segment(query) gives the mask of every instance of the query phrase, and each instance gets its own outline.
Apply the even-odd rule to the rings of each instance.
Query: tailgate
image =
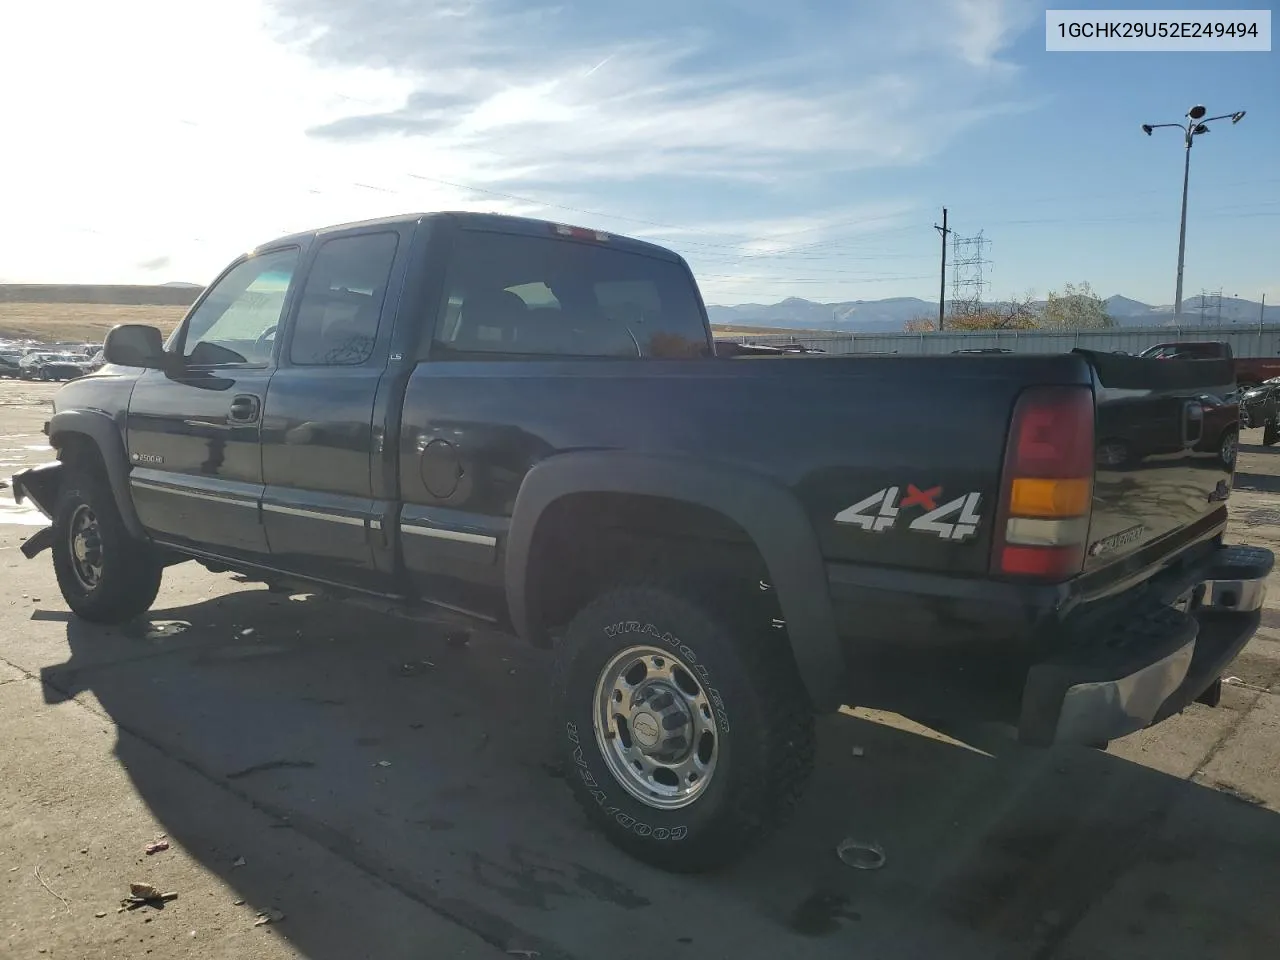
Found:
[[[1077,350],[1089,359],[1095,378],[1096,414],[1096,452],[1094,493],[1085,564],[1086,573],[1098,570],[1223,510],[1234,467],[1234,438],[1238,429],[1238,409],[1234,399],[1235,377],[1230,360],[1159,360]],[[1182,538],[1171,537],[1170,551],[1175,551]]]

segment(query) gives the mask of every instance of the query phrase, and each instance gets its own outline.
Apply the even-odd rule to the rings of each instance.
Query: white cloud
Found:
[[[999,54],[1003,51],[1011,37],[1027,26],[1041,12],[1041,6],[1022,0],[946,0],[954,24],[953,43],[965,61],[975,66],[984,67],[995,65]]]
[[[958,133],[1011,106],[987,71],[1016,28],[1015,3],[927,0],[938,18],[903,12],[848,15],[829,25],[759,0],[708,0],[706,28],[663,18],[679,6],[660,2],[649,22],[582,27],[593,7],[510,9],[499,0],[430,4],[422,0],[219,0],[125,0],[111,5],[76,0],[58,5],[8,4],[0,15],[0,34],[16,38],[0,61],[0,88],[23,93],[8,100],[6,121],[26,149],[7,152],[0,188],[7,229],[0,238],[0,258],[9,279],[77,281],[205,280],[238,250],[288,230],[414,209],[479,208],[585,221],[553,205],[622,215],[601,226],[654,231],[725,275],[738,258],[756,275],[770,257],[811,257],[813,247],[875,227],[899,225],[910,201],[832,205],[829,183],[875,167],[908,165],[935,155]],[[864,15],[901,28],[883,36],[855,29]],[[940,64],[931,58],[944,41],[957,53]],[[649,229],[634,220],[680,225]]]

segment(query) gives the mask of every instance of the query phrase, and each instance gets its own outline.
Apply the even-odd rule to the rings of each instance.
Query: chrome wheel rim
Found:
[[[654,809],[680,809],[694,802],[708,787],[715,771],[721,747],[713,709],[705,689],[691,668],[664,649],[639,645],[618,653],[603,668],[596,684],[593,715],[598,748],[615,779],[633,798]]]
[[[1221,456],[1224,463],[1230,464],[1235,461],[1237,449],[1237,437],[1233,434],[1223,439],[1221,450]]]
[[[86,590],[93,590],[101,581],[103,566],[102,546],[98,519],[92,509],[86,504],[81,504],[74,510],[69,523],[69,544],[72,572],[81,586]]]

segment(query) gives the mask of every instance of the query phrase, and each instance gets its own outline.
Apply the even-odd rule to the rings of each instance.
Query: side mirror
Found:
[[[153,369],[166,369],[169,364],[168,356],[165,352],[161,333],[157,328],[142,324],[122,324],[114,327],[107,333],[103,348],[103,360],[107,364]]]

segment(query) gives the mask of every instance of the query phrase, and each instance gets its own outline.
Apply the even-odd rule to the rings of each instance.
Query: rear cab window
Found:
[[[559,357],[593,357],[678,359],[710,356],[709,341],[704,316],[693,279],[683,264],[599,243],[549,237],[464,230],[459,235],[446,280],[446,295],[435,329],[431,355],[437,360],[501,356],[508,359]]]

